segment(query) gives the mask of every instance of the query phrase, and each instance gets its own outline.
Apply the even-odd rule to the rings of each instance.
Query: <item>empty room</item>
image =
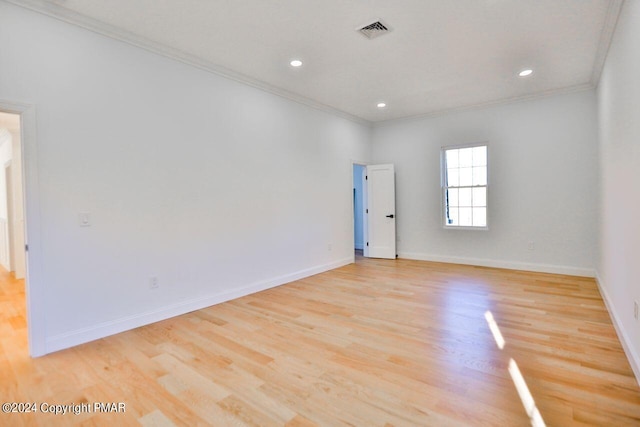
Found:
[[[640,0],[465,0],[445,1],[231,0],[195,1],[0,0],[0,229],[0,426],[640,426],[640,84]]]

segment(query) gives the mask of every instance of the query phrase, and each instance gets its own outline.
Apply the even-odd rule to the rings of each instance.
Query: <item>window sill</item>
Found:
[[[447,230],[465,230],[484,231],[488,231],[490,227],[486,226],[484,227],[464,226],[448,226],[446,225],[442,227]]]

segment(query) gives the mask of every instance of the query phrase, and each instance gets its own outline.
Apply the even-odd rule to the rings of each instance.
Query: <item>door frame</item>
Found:
[[[20,115],[20,147],[22,154],[22,182],[24,198],[24,218],[25,240],[25,285],[27,324],[29,352],[32,357],[42,356],[47,353],[46,348],[45,310],[46,306],[45,291],[42,269],[43,259],[42,254],[39,185],[38,174],[36,126],[36,107],[29,104],[0,100],[0,112]]]

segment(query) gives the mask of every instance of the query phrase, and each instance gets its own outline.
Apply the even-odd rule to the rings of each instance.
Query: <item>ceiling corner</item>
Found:
[[[594,87],[598,86],[600,78],[608,53],[615,31],[620,13],[625,0],[612,0],[609,4],[606,18],[601,32],[593,68],[591,79],[591,83]]]

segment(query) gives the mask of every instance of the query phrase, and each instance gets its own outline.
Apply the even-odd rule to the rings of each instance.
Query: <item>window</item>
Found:
[[[442,148],[442,172],[444,216],[444,226],[448,228],[474,228],[487,229],[487,192],[488,188],[487,157],[487,144],[447,148]]]

